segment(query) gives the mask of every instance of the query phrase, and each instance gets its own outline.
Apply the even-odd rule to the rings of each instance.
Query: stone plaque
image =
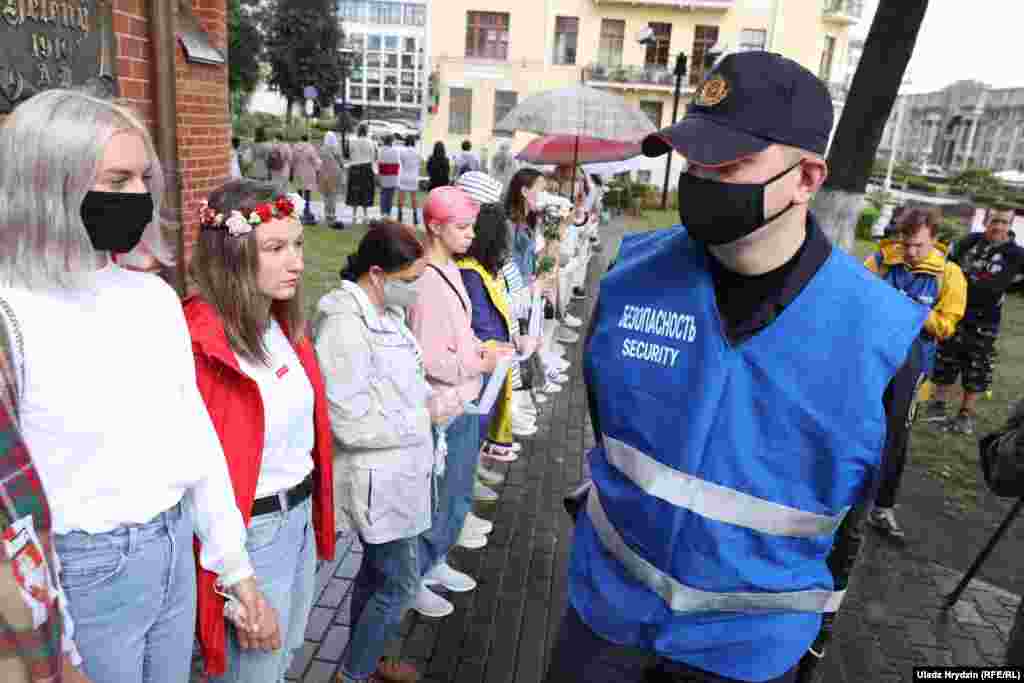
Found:
[[[0,114],[8,113],[20,102],[41,91],[53,88],[83,88],[98,96],[111,97],[117,95],[116,62],[116,45],[113,31],[112,0],[0,0]]]

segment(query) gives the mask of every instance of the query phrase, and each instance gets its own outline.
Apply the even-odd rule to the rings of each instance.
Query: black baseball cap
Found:
[[[643,154],[649,157],[661,156],[673,149],[689,160],[705,166],[720,166],[759,153],[772,144],[782,144],[824,155],[828,144],[834,117],[832,101],[827,87],[817,76],[796,62],[777,54],[764,51],[748,51],[728,55],[710,72],[695,94],[684,118],[678,123],[647,136],[642,142]]]

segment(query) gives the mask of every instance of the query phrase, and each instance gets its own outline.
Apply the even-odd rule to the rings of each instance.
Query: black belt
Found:
[[[287,503],[287,509],[291,509],[303,502],[313,494],[313,477],[312,472],[300,483],[285,492]],[[281,511],[281,500],[280,493],[254,500],[252,511],[252,517]]]

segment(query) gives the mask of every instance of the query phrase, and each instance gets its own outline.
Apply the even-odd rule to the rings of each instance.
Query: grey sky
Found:
[[[1024,70],[1016,50],[1021,44],[1021,29],[1024,24],[1024,4],[1017,0],[931,0],[916,44],[909,71],[913,83],[904,92],[928,92],[937,90],[955,81],[969,79],[980,80],[996,87],[1024,86]],[[879,0],[866,0],[863,20],[856,30],[862,37],[866,36]]]

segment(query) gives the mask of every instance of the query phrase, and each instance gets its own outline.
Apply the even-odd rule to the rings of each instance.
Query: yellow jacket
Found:
[[[957,324],[963,317],[966,305],[967,286],[965,277],[957,264],[946,259],[947,245],[937,242],[935,247],[921,263],[910,269],[911,273],[931,275],[939,280],[939,294],[924,325],[925,330],[939,342],[954,335]],[[897,240],[882,240],[879,251],[872,255],[863,263],[869,270],[884,278],[891,267],[898,265],[905,265],[903,243]]]

